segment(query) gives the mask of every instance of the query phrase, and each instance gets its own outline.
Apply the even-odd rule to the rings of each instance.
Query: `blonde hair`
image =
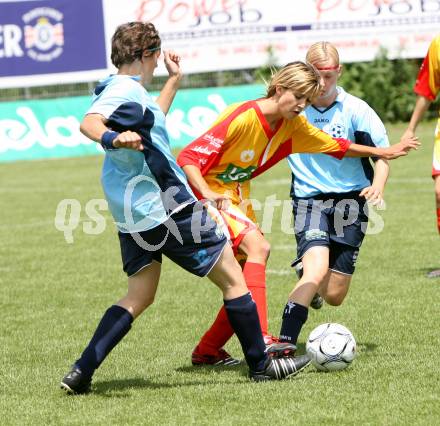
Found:
[[[331,60],[333,61],[335,66],[339,66],[339,56],[338,52],[336,48],[333,44],[329,42],[322,41],[312,44],[308,50],[306,56],[306,61],[314,65],[322,63]]]
[[[266,97],[269,98],[275,95],[277,85],[307,97],[311,101],[319,95],[321,90],[320,79],[320,75],[312,64],[299,61],[295,61],[288,64],[273,74],[270,82],[267,88]]]

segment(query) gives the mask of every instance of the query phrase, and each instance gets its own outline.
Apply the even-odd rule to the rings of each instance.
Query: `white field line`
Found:
[[[428,176],[426,177],[404,178],[395,178],[391,177],[388,181],[388,183],[395,184],[401,183],[418,184],[426,184],[432,182],[432,178]],[[258,186],[268,186],[287,185],[291,185],[291,178],[282,178],[280,179],[273,179],[265,181],[258,182]]]
[[[282,269],[283,270],[266,269],[266,273],[268,274],[282,276],[286,276],[290,275],[294,276],[294,271]]]
[[[66,187],[53,187],[55,186],[47,187],[41,187],[33,188],[28,185],[23,187],[17,186],[0,186],[0,192],[6,193],[27,192],[37,193],[42,192],[62,192],[66,190]],[[431,177],[403,178],[395,178],[391,177],[388,181],[389,184],[398,183],[421,184],[426,184],[433,182]],[[292,182],[290,178],[283,178],[281,179],[273,179],[265,181],[258,182],[257,186],[267,186],[288,185]],[[68,188],[70,190],[75,191],[84,190],[88,190],[91,188],[88,186],[73,186]]]
[[[293,242],[292,244],[278,245],[273,246],[273,249],[276,250],[293,250],[295,248]]]
[[[55,219],[40,221],[24,223],[0,224],[0,229],[16,229],[23,228],[44,227],[50,225],[54,226],[55,230]],[[89,222],[94,219],[88,218],[80,218],[78,224],[78,225],[85,222]],[[111,216],[107,216],[103,215],[104,219],[109,220],[113,224],[113,220]],[[65,222],[60,221],[56,223],[63,224]],[[56,230],[60,233],[62,231]]]

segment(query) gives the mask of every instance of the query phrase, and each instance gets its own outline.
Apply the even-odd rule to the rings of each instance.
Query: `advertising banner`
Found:
[[[91,80],[101,77],[108,69],[104,28],[102,0],[30,0],[28,1],[0,1],[0,87],[14,87],[34,85],[57,84],[65,82]]]
[[[309,46],[314,42],[324,40],[332,42],[339,48],[342,62],[368,61],[374,58],[382,47],[387,48],[389,57],[421,58],[425,55],[430,41],[440,30],[440,0],[307,0],[303,1],[281,0],[26,0],[9,1],[0,0],[0,88],[92,81],[114,71],[110,58],[110,40],[117,26],[126,22],[140,20],[153,22],[160,31],[164,48],[176,50],[182,57],[182,67],[185,74],[254,68],[269,65],[281,65],[294,60],[302,60]],[[161,63],[157,71],[158,76],[167,73]]]
[[[67,157],[89,155],[95,155],[102,152],[101,146],[82,135],[79,130],[79,126],[84,114],[90,106],[90,97],[75,97],[58,99],[0,103],[0,162],[46,158]],[[250,85],[220,88],[192,89],[179,91],[167,116],[167,127],[170,137],[171,148],[183,147],[206,130],[224,108],[231,103],[259,97],[264,95],[264,87],[260,85]]]
[[[303,60],[308,47],[314,42],[323,40],[332,42],[339,48],[342,62],[371,61],[378,53],[381,46],[387,49],[390,58],[399,57],[413,58],[425,56],[430,41],[440,30],[440,0],[309,0],[303,1],[277,0],[125,0],[123,4],[113,0],[104,0],[104,6],[107,31],[110,35],[119,23],[134,20],[152,21],[160,31],[164,47],[176,50],[183,56],[182,65],[186,73],[253,68],[262,66],[270,62],[280,65],[296,60]]]

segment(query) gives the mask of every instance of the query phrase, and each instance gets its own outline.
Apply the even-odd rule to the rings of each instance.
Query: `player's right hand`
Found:
[[[409,151],[413,150],[417,150],[421,144],[418,142],[418,138],[414,136],[409,136],[411,137],[402,138],[400,142],[393,145],[385,149],[385,155],[383,155],[383,158],[390,160],[398,158],[407,155]]]
[[[209,189],[204,190],[202,194],[203,201],[213,204],[217,209],[222,210],[227,210],[231,204],[231,201],[229,197],[224,194],[221,194],[216,192]]]
[[[137,133],[129,130],[121,133],[113,140],[113,146],[116,148],[123,148],[141,151],[143,150],[142,140],[140,135]]]

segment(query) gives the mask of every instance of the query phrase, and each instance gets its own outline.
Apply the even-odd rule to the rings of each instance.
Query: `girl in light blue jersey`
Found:
[[[375,170],[368,159],[345,158],[340,161],[321,154],[292,154],[288,159],[292,174],[291,192],[297,244],[297,257],[293,263],[300,278],[290,295],[284,312],[280,335],[280,341],[296,344],[301,328],[307,319],[309,306],[319,309],[324,301],[333,306],[339,306],[346,297],[355,268],[355,264],[365,233],[368,221],[367,200],[374,205],[383,204],[383,194],[389,171],[388,161],[384,159],[375,159]],[[330,42],[321,42],[312,44],[305,59],[317,68],[321,76],[323,89],[320,96],[303,112],[310,123],[335,137],[342,137],[367,146],[387,147],[389,143],[385,128],[378,116],[364,101],[345,92],[337,83],[342,70],[337,50]]]

